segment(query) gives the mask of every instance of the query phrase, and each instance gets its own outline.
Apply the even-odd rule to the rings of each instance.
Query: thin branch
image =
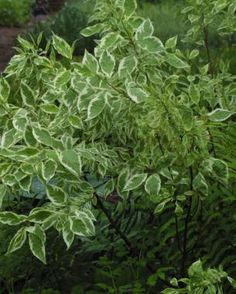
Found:
[[[97,194],[95,194],[97,201],[98,206],[103,212],[105,214],[111,225],[114,229],[118,235],[119,235],[126,245],[129,251],[131,250],[133,251],[132,245],[130,241],[129,241],[125,235],[120,229],[112,218],[110,214],[106,208],[103,204],[100,198]]]

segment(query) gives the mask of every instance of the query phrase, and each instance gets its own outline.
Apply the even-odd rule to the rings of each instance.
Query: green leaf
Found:
[[[72,49],[68,43],[66,41],[59,37],[54,34],[52,39],[52,43],[55,50],[61,55],[69,59],[72,59],[72,53],[73,55]]]
[[[117,189],[118,195],[124,199],[127,198],[127,197],[129,193],[128,191],[124,191],[124,188],[129,177],[129,171],[128,169],[124,169],[124,171],[123,169],[119,175],[117,183]]]
[[[85,51],[84,56],[82,62],[82,64],[86,66],[91,72],[95,74],[98,73],[99,69],[99,65],[97,59],[91,54],[86,50]]]
[[[137,87],[133,82],[130,82],[127,86],[127,93],[131,100],[136,103],[140,103],[144,101],[148,96],[147,92],[146,92],[141,88]]]
[[[49,103],[45,104],[41,104],[40,107],[42,110],[43,111],[46,113],[50,114],[54,114],[58,113],[59,109],[55,104],[52,104]]]
[[[193,181],[193,188],[194,190],[202,192],[205,195],[209,194],[208,193],[208,186],[204,176],[199,172],[196,176]]]
[[[124,8],[125,16],[128,18],[132,16],[135,12],[137,8],[137,4],[136,0],[124,0]]]
[[[189,57],[190,60],[196,58],[199,54],[199,50],[195,49],[191,51]]]
[[[104,188],[104,197],[107,197],[114,191],[115,183],[114,179],[111,179],[105,183]]]
[[[45,129],[37,125],[33,125],[32,128],[32,133],[37,142],[38,142],[44,145],[53,147],[57,148],[62,149],[63,147],[62,143],[58,140],[53,138],[49,132]]]
[[[45,145],[52,146],[52,138],[50,134],[46,129],[39,127],[35,125],[35,126],[32,127],[32,133],[35,139],[40,143]]]
[[[83,211],[78,211],[77,209],[76,214],[76,216],[78,220],[81,220],[84,224],[86,228],[86,235],[91,236],[95,235],[95,227],[93,221],[88,213],[87,213]]]
[[[179,202],[176,202],[175,207],[175,213],[178,217],[179,216],[183,215],[183,211],[184,212],[182,207],[177,203]]]
[[[10,174],[5,175],[2,179],[3,184],[5,184],[7,186],[11,186],[11,187],[15,185],[18,182],[15,176],[16,175]]]
[[[10,93],[10,86],[7,81],[6,79],[2,78],[1,77],[0,84],[0,101],[4,101],[4,102],[8,100]]]
[[[145,37],[147,38],[138,40],[137,44],[144,50],[146,50],[151,53],[157,53],[163,51],[164,47],[161,41],[161,40],[156,37]]]
[[[88,106],[87,115],[87,120],[91,120],[95,118],[101,114],[105,107],[107,99],[107,94],[103,92],[101,92],[90,101]]]
[[[67,84],[69,82],[71,75],[70,71],[63,68],[64,69],[60,69],[54,80],[55,89],[56,88],[60,88]]]
[[[37,234],[33,233],[29,233],[29,245],[30,249],[34,256],[44,263],[45,265],[46,263],[46,258],[45,247],[45,243],[43,241]]]
[[[2,184],[0,184],[0,210],[2,207],[3,201],[7,191],[6,186]]]
[[[39,224],[35,224],[34,226],[27,227],[26,230],[28,232],[31,234],[33,234],[39,237],[39,238],[42,242],[43,243],[47,242],[46,241],[46,235],[43,228]]]
[[[199,101],[200,101],[200,97],[201,97],[199,88],[195,85],[191,83],[191,85],[189,87],[189,95],[191,99],[191,100],[194,104],[198,105]]]
[[[11,155],[11,158],[21,161],[26,161],[30,159],[30,158],[37,157],[40,153],[40,152],[37,148],[31,147],[26,147],[28,146],[21,148],[20,148],[16,151],[15,152],[15,153]]]
[[[11,163],[0,163],[0,177],[2,177],[6,174],[8,173],[12,166]]]
[[[37,141],[34,137],[32,132],[32,128],[31,127],[27,127],[24,134],[24,138],[25,142],[28,146],[33,147],[37,146]]]
[[[219,122],[225,121],[226,120],[234,114],[236,113],[225,109],[223,109],[218,108],[214,110],[210,113],[208,113],[208,117],[210,121]]]
[[[28,41],[20,37],[18,37],[17,40],[24,49],[30,50],[34,49],[34,45],[32,44]]]
[[[143,40],[147,38],[147,37],[151,37],[153,35],[154,29],[153,25],[150,19],[147,19],[143,21],[141,25],[137,28],[135,36],[136,41],[137,40]]]
[[[16,142],[20,137],[19,132],[15,129],[11,129],[3,133],[1,142],[1,146],[4,148],[8,148],[15,144]]]
[[[13,125],[16,130],[20,133],[21,133],[25,132],[27,125],[28,121],[27,116],[27,111],[24,110],[26,109],[19,109],[15,114],[13,118]]]
[[[104,26],[105,25],[101,23],[97,23],[99,24],[96,24],[92,26],[87,27],[80,32],[81,34],[82,35],[86,37],[89,37],[96,34],[100,33]]]
[[[85,223],[80,219],[79,219],[76,217],[71,217],[69,218],[70,224],[70,228],[72,232],[76,235],[81,236],[85,236],[87,235],[87,231]]]
[[[74,240],[74,234],[71,230],[70,227],[70,223],[68,219],[64,225],[62,229],[62,233],[63,239],[66,244],[68,250],[70,248]]]
[[[27,220],[31,222],[38,223],[36,224],[41,224],[45,222],[51,216],[56,212],[49,210],[50,209],[40,207],[41,208],[36,208],[32,210],[31,209],[30,215],[29,215]]]
[[[23,215],[18,215],[15,213],[6,211],[4,212],[0,212],[0,223],[10,225],[18,225],[22,223],[26,220],[26,217]]]
[[[101,68],[103,72],[106,76],[111,77],[113,73],[115,66],[115,60],[114,56],[107,51],[103,51],[103,52],[101,56],[99,61]]]
[[[179,36],[175,36],[173,37],[168,39],[165,44],[165,48],[167,49],[171,49],[175,48],[177,43],[178,37]]]
[[[178,69],[187,68],[190,66],[185,62],[179,58],[174,54],[170,53],[169,54],[168,52],[166,61],[172,66]]]
[[[21,95],[24,105],[31,107],[35,107],[35,101],[36,99],[35,94],[31,88],[24,82],[21,82],[21,86],[20,89]]]
[[[12,239],[11,240],[8,247],[7,254],[9,254],[16,251],[21,248],[24,244],[26,240],[27,235],[26,234],[25,228],[20,228],[16,233]]]
[[[70,115],[72,116],[69,116],[68,120],[71,125],[75,128],[79,129],[83,129],[83,122],[81,118],[75,115]]]
[[[67,195],[60,187],[52,185],[48,185],[46,189],[47,192],[47,196],[50,201],[55,205],[62,206],[66,204],[68,196]]]
[[[101,39],[101,41],[99,45],[101,48],[102,49],[107,50],[111,48],[115,49],[117,44],[122,38],[119,33],[115,32],[111,32],[107,34]]]
[[[41,169],[42,175],[46,182],[48,182],[54,177],[57,167],[57,165],[55,161],[50,159],[48,160],[44,163],[41,164]]]
[[[180,105],[178,109],[180,114],[182,118],[182,120],[183,126],[186,131],[190,131],[192,129],[194,121],[193,117],[193,113],[191,108],[185,105]]]
[[[137,67],[138,63],[138,61],[136,57],[134,56],[126,56],[128,57],[124,57],[120,62],[118,69],[118,74],[120,78],[126,78],[128,74],[132,74]]]
[[[214,158],[213,160],[213,164],[212,166],[214,174],[222,181],[227,183],[229,176],[229,172],[227,163],[222,160]]]
[[[55,226],[58,220],[58,214],[56,214],[55,212],[41,224],[43,230],[45,230],[45,231],[54,226]]]
[[[145,188],[146,192],[150,195],[158,195],[160,191],[161,185],[161,180],[159,175],[158,174],[154,174],[150,176],[149,176],[147,180],[146,179]]]
[[[198,277],[200,273],[201,275],[203,271],[203,268],[201,260],[197,260],[196,262],[192,263],[193,264],[189,267],[188,272],[189,277],[195,277],[197,275]]]
[[[159,203],[156,207],[154,211],[155,214],[159,214],[160,213],[164,210],[166,203],[166,201],[162,201],[164,202]]]
[[[127,182],[124,188],[124,191],[128,191],[133,190],[137,188],[141,185],[143,184],[147,177],[147,174],[145,173],[141,173],[143,174],[137,174],[132,176]]]
[[[33,176],[29,175],[27,176],[20,181],[19,184],[20,188],[24,191],[29,192],[31,187],[32,181],[32,177]]]
[[[77,177],[80,177],[81,173],[82,166],[81,159],[77,152],[73,150],[65,150],[59,154],[59,159],[61,164],[69,171],[74,175]]]

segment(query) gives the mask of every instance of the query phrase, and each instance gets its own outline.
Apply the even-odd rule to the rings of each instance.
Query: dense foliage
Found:
[[[62,39],[54,34],[45,50],[39,49],[42,34],[34,44],[19,38],[21,46],[5,71],[0,83],[0,130],[1,134],[0,167],[1,182],[0,189],[2,211],[0,217],[4,229],[10,227],[13,236],[8,246],[7,256],[20,249],[29,259],[28,246],[33,255],[43,263],[49,262],[54,278],[59,271],[64,280],[72,271],[78,285],[73,293],[233,293],[234,279],[236,273],[235,258],[236,235],[235,214],[236,127],[235,123],[236,97],[235,75],[230,73],[228,64],[221,59],[218,63],[213,59],[208,45],[208,28],[213,23],[218,23],[218,34],[229,35],[235,31],[235,16],[236,2],[229,0],[190,0],[185,10],[191,25],[184,39],[195,49],[182,51],[177,48],[177,37],[173,36],[164,43],[153,35],[154,29],[151,20],[136,16],[135,11],[137,7],[135,0],[97,0],[94,15],[90,18],[91,26],[81,31],[84,36],[101,35],[93,54],[85,51],[82,62],[77,62],[72,59],[73,49]],[[64,284],[59,281],[56,289],[66,292]],[[38,271],[26,277],[25,284],[36,275]],[[80,264],[75,276],[74,264]],[[58,53],[65,59],[57,61]],[[63,246],[61,240],[65,241],[68,251]]]
[[[23,24],[28,21],[31,15],[31,11],[34,0],[0,0],[0,25],[9,26],[19,25]]]

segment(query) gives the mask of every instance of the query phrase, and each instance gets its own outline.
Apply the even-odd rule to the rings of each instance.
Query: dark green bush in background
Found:
[[[46,21],[38,24],[32,29],[28,33],[36,39],[38,34],[43,31],[42,47],[46,45],[47,40],[51,39],[53,32],[59,36],[63,38],[70,44],[73,44],[76,40],[75,47],[75,54],[79,55],[83,53],[85,48],[90,51],[94,48],[94,43],[92,38],[86,38],[81,35],[80,31],[87,26],[89,16],[91,15],[95,2],[94,0],[72,0],[67,3],[60,11],[57,15],[53,16]]]
[[[35,1],[33,0],[0,0],[0,25],[3,26],[18,26],[25,23],[26,22],[30,19],[31,14],[32,6]]]

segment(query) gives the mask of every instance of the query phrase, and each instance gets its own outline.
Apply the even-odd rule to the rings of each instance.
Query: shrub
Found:
[[[55,231],[63,239],[68,249],[80,240],[74,256],[79,256],[83,265],[84,291],[116,293],[161,293],[224,293],[233,293],[227,281],[235,287],[235,282],[231,276],[236,272],[234,261],[236,240],[235,213],[235,108],[235,76],[229,73],[227,65],[222,59],[219,64],[213,64],[207,42],[207,30],[209,19],[220,19],[219,33],[229,34],[233,31],[231,22],[226,24],[232,11],[231,1],[226,0],[224,5],[214,1],[192,1],[186,12],[191,11],[193,35],[187,32],[186,41],[195,42],[195,50],[183,52],[176,47],[177,37],[172,37],[164,43],[154,35],[152,21],[135,16],[136,1],[97,0],[95,12],[91,19],[91,25],[81,32],[85,36],[101,33],[101,38],[92,54],[86,50],[81,63],[73,60],[73,50],[64,40],[55,35],[44,51],[38,48],[40,36],[35,44],[19,38],[21,48],[12,59],[1,80],[1,147],[0,151],[1,199],[3,210],[0,214],[0,223],[15,227],[15,234],[9,244],[7,254],[17,251],[27,242],[33,255],[45,264],[50,255],[46,253],[46,236]],[[35,198],[30,207],[24,209],[22,203],[28,197]],[[35,181],[39,185],[40,195],[31,196]],[[18,204],[16,210],[7,204],[16,199]],[[198,48],[206,51],[206,58],[199,57]],[[56,60],[56,53],[64,57],[63,62]],[[202,11],[206,12],[206,18],[201,19]],[[56,241],[47,246],[58,246]]]
[[[5,26],[12,26],[17,25],[15,26],[21,25],[28,21],[30,19],[32,6],[34,2],[34,0],[24,0],[18,1],[20,0],[0,0],[0,25]]]

